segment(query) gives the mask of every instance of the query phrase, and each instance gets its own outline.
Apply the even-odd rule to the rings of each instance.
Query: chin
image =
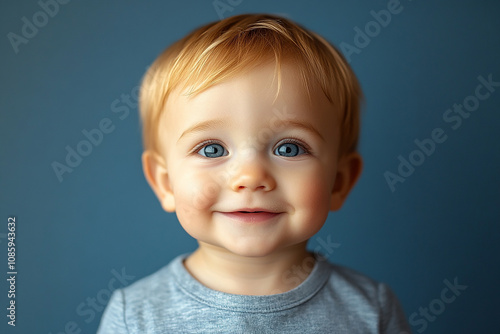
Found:
[[[233,254],[245,257],[263,257],[271,254],[275,252],[277,248],[275,245],[262,245],[262,243],[249,243],[245,245],[241,243],[237,245],[232,245],[229,247],[224,247]]]

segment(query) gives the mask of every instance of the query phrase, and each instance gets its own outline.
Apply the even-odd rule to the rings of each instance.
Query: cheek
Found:
[[[204,223],[210,214],[210,209],[216,202],[220,189],[220,187],[211,176],[206,173],[198,171],[192,172],[185,168],[183,173],[173,173],[176,175],[173,189],[175,199],[176,213],[178,219],[183,229],[195,239],[201,239],[206,232]]]
[[[176,205],[176,211],[181,212],[193,212],[205,210],[211,207],[216,200],[220,191],[220,186],[210,173],[202,171],[194,171],[190,172],[188,169],[184,169],[184,172],[174,173],[176,176],[173,183],[174,187],[173,188]]]
[[[305,208],[310,208],[316,211],[324,211],[328,212],[330,199],[330,193],[326,184],[325,180],[320,180],[318,179],[312,178],[299,183],[298,182],[298,187],[300,183],[300,191],[297,192],[298,202]]]
[[[288,186],[286,189],[287,196],[296,209],[301,211],[305,215],[307,215],[309,219],[314,218],[319,220],[324,219],[328,215],[330,204],[331,193],[329,175],[327,175],[322,168],[316,167],[318,168],[310,168],[288,176]]]

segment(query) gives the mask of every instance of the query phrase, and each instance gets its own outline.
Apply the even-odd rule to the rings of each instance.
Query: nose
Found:
[[[240,191],[244,190],[257,191],[257,190],[268,191],[273,190],[276,186],[276,182],[265,163],[256,157],[250,161],[249,160],[243,161],[230,180],[230,186],[233,191]]]

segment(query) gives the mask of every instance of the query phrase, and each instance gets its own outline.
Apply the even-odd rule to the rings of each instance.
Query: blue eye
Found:
[[[274,154],[279,155],[277,156],[294,157],[303,154],[307,153],[306,152],[302,147],[296,144],[292,143],[285,143],[280,145],[275,149]]]
[[[210,158],[216,158],[221,157],[227,155],[227,152],[223,146],[219,144],[211,143],[213,144],[208,144],[202,147],[197,153],[205,157]]]

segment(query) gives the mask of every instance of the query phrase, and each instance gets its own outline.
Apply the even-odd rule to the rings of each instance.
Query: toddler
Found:
[[[145,176],[165,211],[175,212],[181,225],[199,244],[193,253],[179,256],[157,272],[125,288],[114,291],[102,319],[98,333],[410,333],[409,328],[397,299],[388,287],[350,269],[329,263],[324,258],[307,250],[307,241],[321,229],[330,211],[339,210],[361,173],[363,161],[357,151],[361,90],[356,78],[343,56],[323,38],[288,19],[272,15],[249,14],[235,16],[203,26],[167,48],[155,61],[144,77],[140,94],[140,111],[143,128],[144,150],[142,159]]]

